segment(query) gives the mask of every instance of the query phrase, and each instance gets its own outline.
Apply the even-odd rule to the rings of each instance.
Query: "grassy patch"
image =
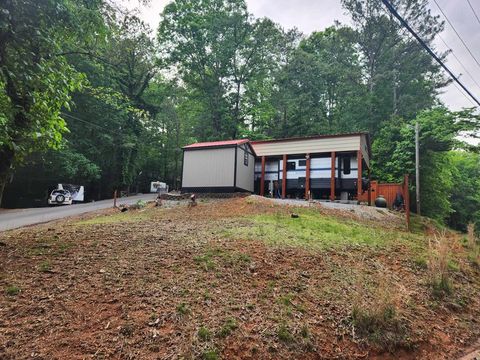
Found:
[[[6,295],[11,296],[15,296],[19,294],[20,292],[20,288],[14,285],[9,285],[5,290]]]
[[[207,341],[211,339],[211,333],[209,329],[203,326],[198,330],[198,335],[199,339],[203,341]]]
[[[201,358],[204,360],[218,360],[219,358],[219,356],[216,350],[214,349],[210,349],[203,352]]]
[[[408,330],[398,313],[398,299],[392,284],[381,278],[377,284],[369,284],[366,288],[361,286],[359,291],[354,298],[351,316],[355,335],[391,352],[400,347],[409,346],[408,334]]]
[[[215,248],[207,250],[203,255],[193,257],[194,261],[206,271],[213,270],[221,263],[227,266],[237,268],[250,263],[251,259],[249,255],[239,252],[231,252],[222,250],[222,249]]]
[[[51,270],[51,266],[50,262],[46,260],[41,263],[40,264],[38,268],[39,271],[42,272],[50,272]]]
[[[230,318],[226,320],[226,321],[220,330],[218,334],[218,336],[222,338],[226,337],[232,333],[238,327],[235,320],[236,319]]]
[[[153,212],[147,210],[142,212],[130,211],[122,212],[111,215],[103,215],[99,216],[89,219],[76,222],[74,224],[78,226],[107,224],[127,222],[137,222],[149,220],[152,216]]]
[[[235,238],[258,239],[262,240],[269,244],[284,246],[298,246],[323,249],[337,246],[354,245],[381,246],[401,242],[411,242],[416,239],[418,235],[397,231],[368,226],[351,220],[343,220],[336,218],[322,215],[317,210],[301,208],[294,211],[299,214],[299,218],[293,218],[287,213],[265,214],[252,216],[250,224],[230,229],[224,233]]]
[[[432,289],[432,295],[436,298],[442,298],[453,293],[453,284],[449,272],[453,268],[458,266],[452,259],[451,241],[446,236],[445,232],[436,234],[433,238],[429,239],[429,256],[428,267],[430,274],[430,282]]]
[[[286,323],[281,323],[278,328],[277,331],[277,335],[279,340],[285,343],[293,343],[295,339],[293,334],[291,330]]]
[[[183,315],[185,315],[189,313],[189,309],[186,303],[180,303],[177,307],[176,309],[178,314]]]

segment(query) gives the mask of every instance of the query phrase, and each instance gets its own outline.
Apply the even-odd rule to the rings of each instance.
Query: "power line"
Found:
[[[401,23],[415,38],[422,46],[440,65],[451,77],[454,81],[458,83],[461,87],[475,102],[480,107],[480,102],[465,86],[452,72],[434,52],[430,48],[419,36],[409,25],[398,13],[391,3],[387,0],[381,0],[387,8]]]
[[[85,120],[74,116],[66,113],[64,112],[62,112],[62,115],[66,116],[72,119],[74,119],[87,124],[100,128],[109,132],[113,130],[109,129],[97,124],[89,122]]]
[[[436,0],[433,0],[436,5],[447,21],[456,34],[462,43],[474,60],[479,67],[480,67],[480,63],[479,62],[469,48],[456,29],[445,13]]]
[[[465,72],[471,79],[479,88],[480,90],[480,86],[475,79],[464,65],[460,60],[455,54],[453,50],[454,49],[451,49],[439,33],[438,36],[443,43],[446,47],[450,51],[453,56],[461,66],[464,70]]]
[[[470,7],[478,22],[480,25],[480,19],[470,1],[471,0],[467,0],[468,3]]]

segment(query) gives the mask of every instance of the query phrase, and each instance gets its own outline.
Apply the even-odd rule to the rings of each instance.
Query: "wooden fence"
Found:
[[[386,199],[387,203],[387,207],[391,209],[398,193],[399,193],[403,196],[405,209],[407,228],[410,229],[410,208],[409,185],[409,179],[408,175],[404,175],[404,181],[401,183],[379,183],[376,181],[371,181],[371,201],[373,206],[376,198],[381,195]],[[367,192],[363,193],[359,200],[363,202],[368,202],[368,192]]]

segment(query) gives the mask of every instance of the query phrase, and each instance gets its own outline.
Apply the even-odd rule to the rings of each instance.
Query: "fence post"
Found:
[[[113,207],[115,208],[118,206],[116,205],[117,199],[117,190],[115,190],[114,193],[114,203]]]
[[[407,230],[410,231],[410,206],[409,187],[409,178],[408,174],[405,174],[404,177],[403,188],[406,217]]]

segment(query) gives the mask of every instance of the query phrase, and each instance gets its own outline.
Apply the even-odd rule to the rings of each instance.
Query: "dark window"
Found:
[[[299,160],[299,166],[306,166],[306,160]]]
[[[247,166],[248,166],[249,156],[248,152],[246,151],[244,151],[244,165]]]
[[[296,168],[296,163],[292,161],[291,162],[287,162],[287,170],[295,170]]]
[[[343,157],[343,173],[346,175],[351,173],[351,161],[350,157]]]

